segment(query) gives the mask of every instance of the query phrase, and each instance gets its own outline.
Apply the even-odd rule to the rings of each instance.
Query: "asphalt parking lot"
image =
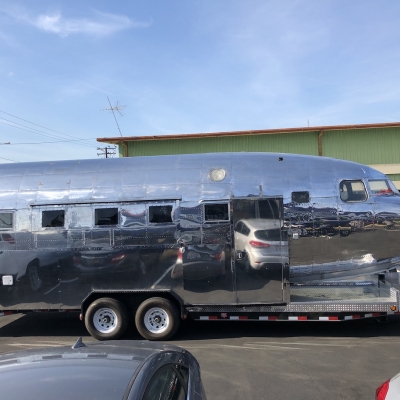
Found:
[[[323,399],[374,399],[375,387],[400,371],[400,319],[396,318],[389,323],[384,324],[371,320],[363,320],[343,322],[268,322],[263,323],[247,322],[205,322],[185,321],[176,337],[171,342],[187,349],[195,355],[201,365],[203,381],[209,400],[278,399],[318,400]],[[82,336],[84,341],[93,341],[76,314],[43,313],[24,315],[17,314],[0,318],[0,352],[8,352],[22,349],[73,344],[77,337]],[[138,334],[132,329],[125,339],[139,339]]]

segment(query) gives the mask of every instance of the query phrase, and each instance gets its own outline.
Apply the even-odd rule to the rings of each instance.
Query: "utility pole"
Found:
[[[96,148],[101,152],[96,154],[99,156],[105,156],[105,158],[110,158],[114,155],[116,154],[116,146],[107,146],[103,148]]]

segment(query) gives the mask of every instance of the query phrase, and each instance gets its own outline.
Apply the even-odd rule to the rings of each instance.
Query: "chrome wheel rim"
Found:
[[[95,329],[101,333],[107,334],[114,331],[118,324],[118,318],[116,314],[112,309],[108,308],[101,308],[95,312],[93,318],[93,322]]]
[[[167,330],[169,325],[170,321],[169,317],[167,313],[163,308],[155,307],[148,310],[145,314],[144,319],[144,323],[147,330],[152,333],[158,334],[162,333]]]

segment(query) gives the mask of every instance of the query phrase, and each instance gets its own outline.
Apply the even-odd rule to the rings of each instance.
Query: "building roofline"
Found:
[[[260,130],[248,130],[225,132],[214,132],[206,133],[184,134],[163,135],[149,136],[134,136],[97,138],[98,142],[110,143],[115,144],[123,142],[154,140],[164,140],[168,139],[173,140],[216,137],[233,136],[276,134],[311,132],[323,132],[339,130],[358,129],[386,128],[395,127],[400,127],[400,122],[393,122],[391,123],[357,124],[347,125],[322,126],[291,128],[264,129]]]

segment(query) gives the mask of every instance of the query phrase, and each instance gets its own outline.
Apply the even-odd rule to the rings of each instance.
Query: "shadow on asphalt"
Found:
[[[212,322],[187,320],[182,322],[179,331],[171,341],[201,340],[248,337],[270,338],[301,337],[383,337],[400,337],[400,316],[390,317],[389,323],[379,323],[375,320],[369,319],[339,322],[277,322],[273,321],[267,322],[216,321]],[[66,314],[52,313],[30,313],[8,323],[0,328],[0,337],[70,337],[75,338],[80,336],[90,337],[83,322],[79,320],[79,314],[71,313]],[[133,321],[124,339],[141,339],[133,325]]]

